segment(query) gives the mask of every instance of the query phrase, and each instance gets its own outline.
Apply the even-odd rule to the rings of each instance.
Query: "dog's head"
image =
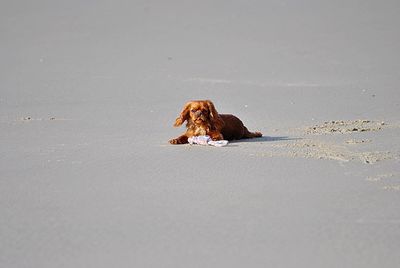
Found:
[[[176,120],[174,126],[176,127],[182,125],[186,120],[189,124],[193,124],[197,126],[202,126],[207,125],[218,130],[220,130],[224,124],[218,113],[215,108],[214,104],[209,100],[201,100],[197,101],[191,101],[186,104],[183,109],[180,115]]]

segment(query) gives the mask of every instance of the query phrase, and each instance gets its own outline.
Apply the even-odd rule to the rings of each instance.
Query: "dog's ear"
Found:
[[[224,124],[223,120],[222,120],[217,111],[215,108],[214,104],[210,100],[206,100],[207,105],[209,110],[210,116],[211,121],[216,129],[218,130],[222,129],[222,128]]]
[[[187,119],[188,121],[190,109],[192,102],[187,102],[189,103],[186,103],[183,109],[178,117],[176,118],[174,126],[176,127],[181,126]]]

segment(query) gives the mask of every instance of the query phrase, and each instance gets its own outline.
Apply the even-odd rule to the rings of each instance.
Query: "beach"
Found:
[[[395,1],[223,1],[172,1],[3,1],[0,5],[0,227],[0,267],[10,267],[308,267],[398,267],[400,239],[400,58],[398,47],[400,40],[400,4]],[[229,113],[238,116],[250,130],[263,132],[262,138],[234,141],[223,147],[192,145],[172,145],[167,142],[184,132],[184,127],[172,127],[187,100],[211,99],[219,113]]]

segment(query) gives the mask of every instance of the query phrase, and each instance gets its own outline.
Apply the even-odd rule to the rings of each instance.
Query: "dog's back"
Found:
[[[219,114],[219,115],[224,122],[224,125],[221,131],[222,134],[225,140],[236,140],[240,139],[249,138],[261,137],[263,135],[259,132],[251,132],[246,128],[241,120],[237,117],[231,114]]]

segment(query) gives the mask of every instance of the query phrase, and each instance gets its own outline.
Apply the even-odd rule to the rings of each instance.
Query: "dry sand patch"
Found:
[[[305,128],[305,132],[308,134],[316,134],[341,133],[351,133],[356,132],[377,131],[381,130],[388,125],[383,121],[380,122],[368,120],[355,120],[351,121],[351,120],[346,121],[342,120],[334,120],[330,121],[327,121],[322,124],[309,127]]]
[[[350,150],[348,147],[332,142],[323,141],[315,139],[303,139],[303,140],[274,145],[272,146],[279,149],[278,155],[292,157],[299,157],[321,159],[341,161],[341,162],[358,161],[368,164],[370,164],[385,160],[395,158],[391,152],[381,152],[377,151],[373,152],[359,152],[354,150]]]
[[[311,126],[307,126],[288,130],[291,136],[298,137],[295,139],[287,139],[268,145],[269,149],[259,154],[270,157],[279,156],[296,158],[297,157],[318,159],[333,160],[343,162],[349,162],[353,161],[368,164],[373,164],[384,160],[399,159],[400,151],[393,147],[388,150],[373,150],[366,145],[373,145],[376,136],[376,140],[380,138],[379,132],[389,128],[399,128],[399,126],[381,121],[365,120],[337,120],[327,121],[321,124]],[[359,137],[359,132],[374,132],[371,138]],[[336,135],[333,137],[334,134],[343,134],[343,137]]]

